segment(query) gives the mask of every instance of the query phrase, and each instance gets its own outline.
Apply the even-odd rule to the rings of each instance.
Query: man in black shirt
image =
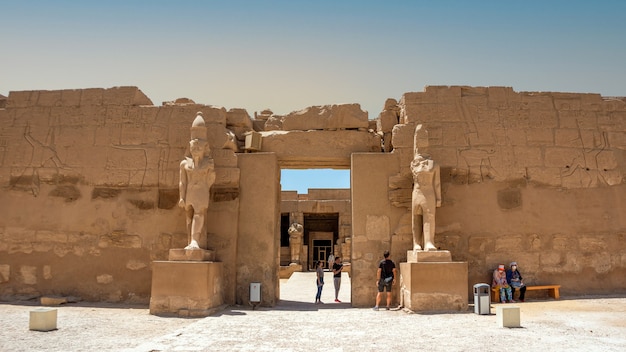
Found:
[[[373,308],[374,310],[378,310],[382,295],[385,290],[387,291],[387,304],[386,309],[389,310],[391,305],[392,295],[391,289],[393,284],[395,284],[396,271],[396,267],[394,262],[389,259],[390,252],[385,250],[384,255],[385,259],[380,262],[377,272],[377,281],[378,292],[376,298],[376,304]]]

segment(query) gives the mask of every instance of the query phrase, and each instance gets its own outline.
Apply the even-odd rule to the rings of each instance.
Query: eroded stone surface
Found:
[[[47,293],[52,287],[78,293],[89,300],[148,302],[151,262],[167,259],[169,250],[187,245],[184,216],[177,207],[180,159],[188,155],[189,124],[199,110],[203,114],[217,174],[207,215],[207,240],[223,263],[224,302],[231,304],[246,302],[248,282],[261,278],[267,306],[278,300],[276,259],[284,252],[275,247],[281,213],[286,212],[280,203],[279,168],[331,167],[351,170],[351,189],[347,198],[313,191],[306,200],[298,198],[295,220],[305,225],[303,214],[339,213],[334,249],[351,261],[355,306],[370,306],[375,295],[371,274],[384,250],[391,250],[394,261],[403,262],[411,245],[411,162],[416,144],[440,166],[443,198],[437,216],[435,247],[449,250],[453,260],[469,262],[468,291],[473,283],[482,282],[497,263],[516,260],[530,283],[561,283],[563,293],[613,293],[623,289],[626,267],[623,217],[625,197],[626,104],[623,98],[604,98],[597,94],[517,92],[507,87],[438,87],[403,94],[400,100],[388,99],[378,120],[369,120],[357,104],[310,107],[279,118],[268,109],[250,119],[246,110],[199,104],[184,98],[157,107],[136,87],[50,91],[11,92],[6,99],[0,98],[0,202],[4,221],[0,225],[0,296],[34,298]],[[251,130],[261,132],[263,151],[241,154],[244,133]],[[425,132],[415,143],[414,130],[421,123]]]

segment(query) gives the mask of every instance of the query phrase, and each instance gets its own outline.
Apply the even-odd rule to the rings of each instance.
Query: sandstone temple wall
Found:
[[[391,202],[400,208],[410,206],[411,181],[409,167],[415,142],[420,153],[428,154],[441,165],[443,204],[437,211],[436,246],[452,251],[453,259],[469,262],[470,284],[490,281],[491,271],[500,263],[518,262],[529,284],[562,284],[562,294],[574,294],[626,292],[626,123],[626,101],[622,98],[604,98],[597,94],[533,92],[517,92],[505,87],[460,87],[434,86],[419,92],[404,94],[398,104],[398,118],[400,123],[393,128],[393,152],[401,159],[398,173],[389,178]],[[410,219],[405,218],[398,228],[410,231]],[[424,127],[414,140],[415,128],[419,123]]]
[[[238,213],[239,171],[237,157],[232,149],[222,149],[229,142],[228,123],[237,112],[199,104],[173,104],[157,107],[136,87],[118,87],[106,89],[10,92],[0,113],[0,202],[2,206],[0,220],[0,297],[35,297],[42,294],[72,295],[90,300],[147,302],[150,296],[151,264],[152,260],[166,260],[169,248],[182,248],[188,242],[183,211],[177,207],[179,163],[185,154],[190,138],[190,125],[199,110],[204,113],[217,174],[208,219],[209,245],[218,249],[217,260],[233,263],[224,267],[229,301],[234,301],[235,283],[235,246],[232,240],[238,233]]]
[[[395,262],[404,262],[411,245],[411,179],[409,167],[416,143],[419,153],[429,154],[441,167],[443,205],[437,209],[435,246],[451,251],[453,260],[469,262],[468,292],[476,282],[490,282],[490,274],[497,264],[516,260],[529,284],[562,284],[562,295],[626,293],[626,101],[622,98],[605,98],[597,94],[518,92],[506,87],[432,87],[404,94],[399,100],[388,99],[376,121],[369,120],[357,104],[315,106],[280,117],[264,110],[252,120],[244,109],[225,109],[181,99],[156,107],[137,87],[11,92],[0,100],[0,298],[32,298],[44,295],[78,296],[85,300],[147,302],[150,296],[151,266],[153,260],[167,260],[168,249],[185,247],[187,240],[184,212],[177,207],[179,163],[187,151],[191,123],[199,110],[204,114],[217,175],[207,219],[207,246],[216,250],[216,260],[224,262],[224,302],[246,304],[249,281],[261,281],[264,305],[274,305],[279,295],[280,225],[280,168],[351,168],[350,202],[317,199],[314,194],[295,208],[299,213],[339,212],[342,253],[350,252],[353,306],[372,306],[375,295],[373,277],[383,250],[390,249]],[[254,131],[262,140],[256,153],[242,153],[246,134]]]

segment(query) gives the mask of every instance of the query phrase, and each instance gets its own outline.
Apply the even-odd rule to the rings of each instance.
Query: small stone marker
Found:
[[[29,329],[37,331],[49,331],[57,329],[57,309],[49,308],[38,308],[30,311]]]
[[[496,307],[496,311],[497,323],[499,327],[521,327],[520,320],[520,308],[517,306],[500,305]]]

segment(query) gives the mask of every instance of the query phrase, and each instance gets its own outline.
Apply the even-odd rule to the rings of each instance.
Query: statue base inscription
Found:
[[[400,263],[400,279],[401,297],[404,307],[413,311],[438,311],[442,312],[449,311],[464,311],[468,309],[468,262],[435,262],[421,261],[409,263]]]
[[[170,249],[168,259],[170,261],[215,261],[215,253],[213,250],[197,249]]]
[[[198,317],[211,315],[224,304],[223,293],[223,263],[216,262],[153,261],[150,307],[150,314],[157,315],[175,315],[185,317]]]

